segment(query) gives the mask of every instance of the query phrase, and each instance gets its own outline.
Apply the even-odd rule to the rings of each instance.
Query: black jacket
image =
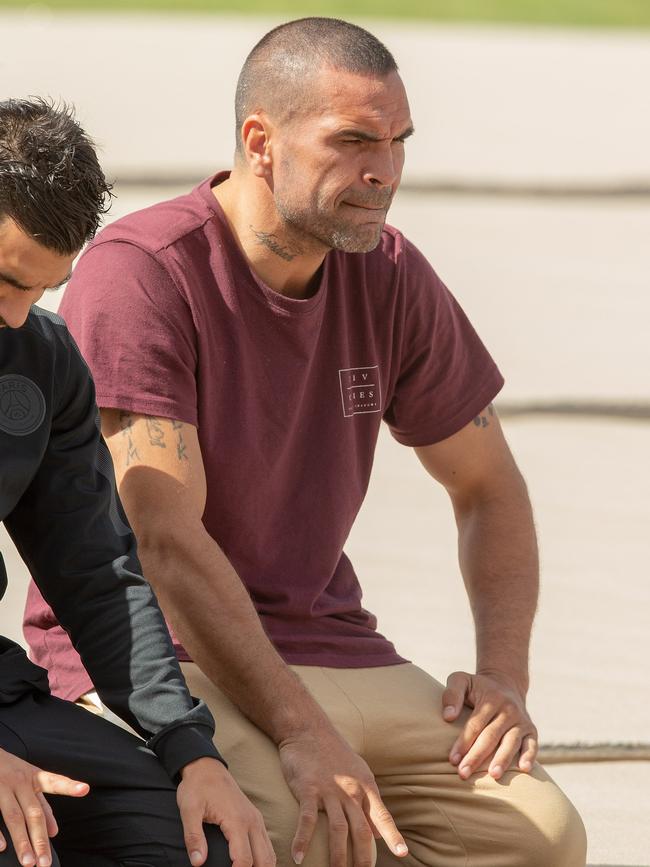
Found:
[[[185,764],[204,755],[220,758],[212,742],[214,721],[206,706],[189,696],[156,598],[142,575],[134,539],[117,496],[111,459],[101,435],[92,378],[62,319],[34,306],[23,328],[0,328],[0,516],[41,592],[68,633],[103,702],[144,737],[174,779]],[[21,647],[0,636],[0,705],[14,701],[28,689],[48,690],[46,672],[29,661]],[[0,600],[6,589],[6,574],[0,555]]]

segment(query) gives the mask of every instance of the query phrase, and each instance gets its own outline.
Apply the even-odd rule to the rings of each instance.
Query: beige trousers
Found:
[[[530,775],[508,771],[498,783],[483,771],[463,782],[448,761],[448,753],[466,714],[458,724],[445,723],[441,716],[442,685],[412,663],[378,668],[338,669],[301,666],[292,667],[353,749],[364,758],[375,775],[381,795],[409,846],[409,855],[402,860],[393,856],[381,840],[377,846],[377,867],[585,867],[586,841],[583,825],[573,805],[538,764]],[[192,694],[205,699],[217,721],[216,741],[240,787],[263,813],[278,859],[278,867],[294,867],[289,850],[298,819],[298,806],[284,779],[276,746],[223,695],[193,662],[181,664]],[[327,867],[329,860],[325,817],[323,813],[303,867]]]

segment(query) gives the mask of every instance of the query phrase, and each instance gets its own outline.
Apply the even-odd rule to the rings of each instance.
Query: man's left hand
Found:
[[[233,867],[275,867],[276,859],[261,814],[242,792],[233,778],[222,763],[212,758],[205,757],[195,760],[184,767],[181,772],[182,780],[177,789],[177,800],[183,825],[186,848],[193,867],[200,867],[207,859],[207,843],[203,829],[203,822],[219,825],[229,845],[229,852]]]
[[[443,719],[450,723],[457,719],[464,705],[474,709],[450,751],[450,762],[457,767],[460,778],[466,779],[489,763],[488,771],[494,779],[500,779],[518,755],[517,768],[524,773],[532,769],[538,750],[537,731],[526,710],[523,691],[518,688],[514,679],[498,672],[471,674],[464,672],[455,672],[449,676],[442,700]]]

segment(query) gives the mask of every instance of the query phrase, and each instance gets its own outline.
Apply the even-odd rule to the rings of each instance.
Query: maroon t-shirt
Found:
[[[288,663],[340,667],[383,666],[402,662],[393,645],[376,630],[376,618],[363,608],[359,580],[343,548],[366,492],[382,418],[398,441],[409,446],[433,444],[461,430],[492,400],[503,384],[501,375],[461,309],[418,250],[395,229],[386,226],[377,249],[364,255],[331,251],[325,258],[317,292],[302,301],[275,293],[252,272],[233,237],[211,188],[227,175],[218,175],[185,195],[118,220],[103,230],[78,263],[60,308],[94,375],[99,405],[181,420],[197,427],[209,491],[203,524],[231,561],[249,591],[268,635]],[[30,592],[25,632],[36,661],[53,671],[53,689],[71,698],[89,685],[70,645],[43,602]],[[180,660],[189,658],[176,641]]]

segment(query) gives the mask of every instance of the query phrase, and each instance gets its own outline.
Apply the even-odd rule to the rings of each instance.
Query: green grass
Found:
[[[298,15],[305,14],[337,15],[343,17],[361,16],[427,19],[433,21],[453,21],[620,27],[650,27],[650,0],[48,0],[32,3],[21,0],[0,0],[0,9],[13,9],[26,7],[94,11],[106,10],[123,11],[226,12]]]

